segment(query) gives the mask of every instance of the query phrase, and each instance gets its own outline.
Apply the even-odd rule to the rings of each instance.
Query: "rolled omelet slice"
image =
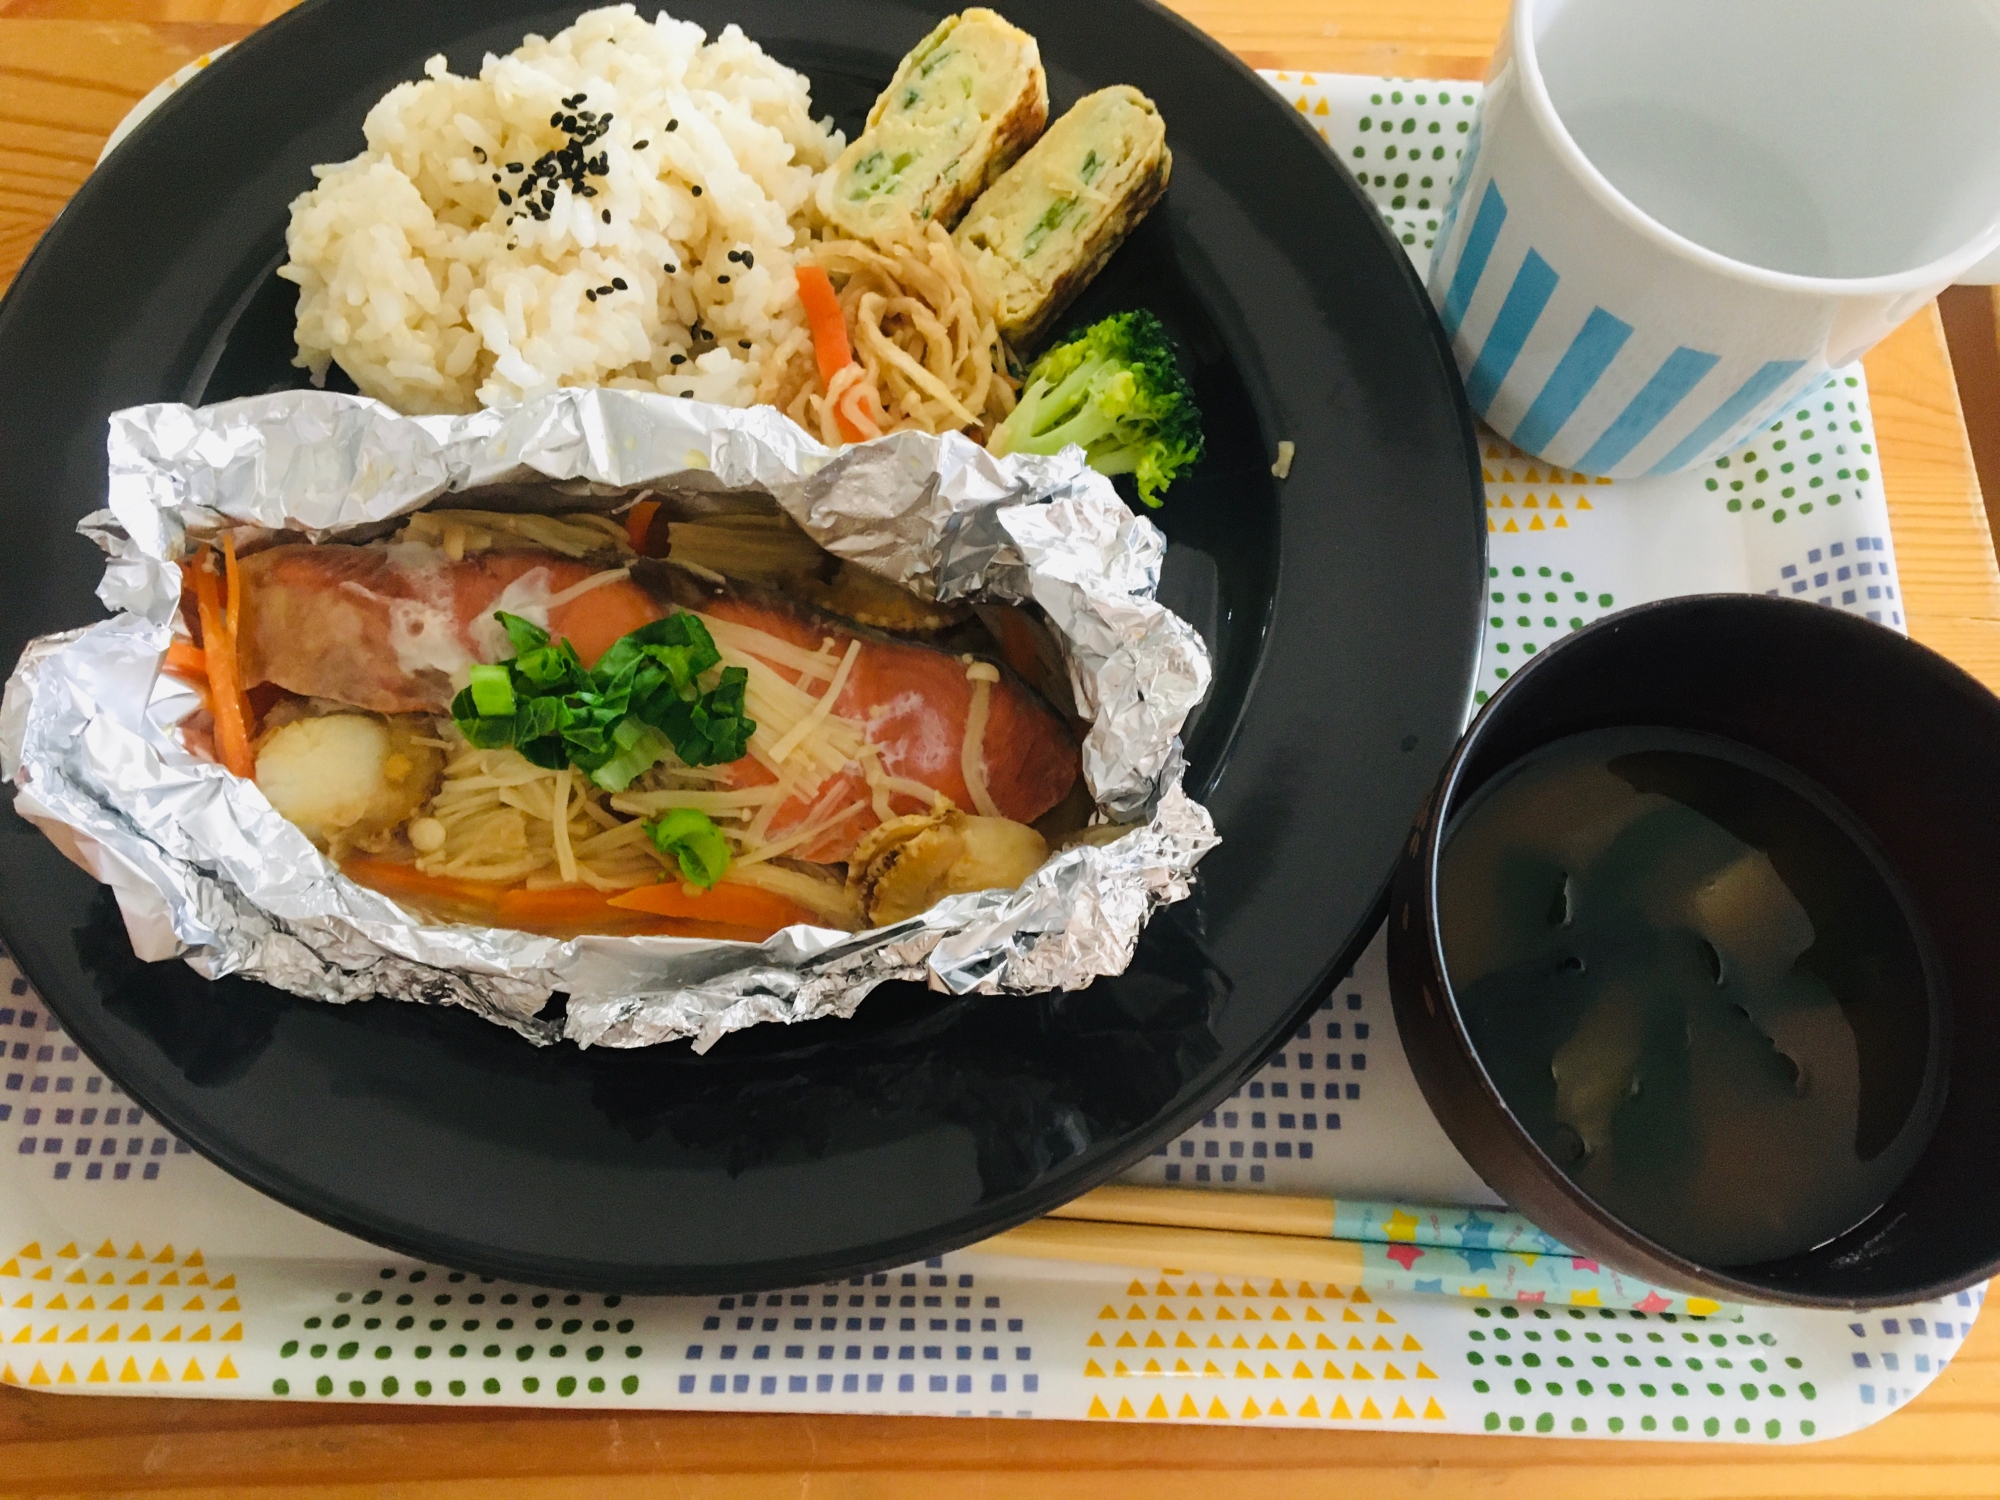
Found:
[[[953,236],[962,256],[979,276],[997,306],[999,331],[1015,349],[1029,347],[1078,295],[1167,189],[1172,163],[1162,119],[1152,101],[1136,89],[1120,85],[1089,94],[1065,114],[978,199]]]
[[[972,8],[945,20],[903,60],[893,80],[874,105],[863,134],[850,144],[820,184],[820,211],[834,229],[865,239],[892,228],[907,216],[950,226],[1044,129],[1048,115],[1047,83],[1035,39],[989,9]]]

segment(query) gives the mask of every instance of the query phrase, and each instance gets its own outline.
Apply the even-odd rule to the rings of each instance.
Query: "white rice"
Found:
[[[765,356],[804,324],[794,279],[795,251],[809,238],[815,181],[845,145],[840,134],[813,120],[807,79],[771,59],[733,24],[710,44],[699,27],[660,15],[649,25],[629,3],[588,12],[552,39],[530,36],[508,57],[487,56],[476,80],[452,75],[440,55],[425,64],[426,79],[393,88],[365,119],[366,151],[347,162],[315,168],[320,184],[292,203],[285,277],[298,283],[297,362],[320,379],[335,360],[363,392],[410,414],[459,413],[522,401],[560,386],[620,386],[738,406],[753,404]],[[570,139],[550,118],[581,92],[584,109],[613,122],[585,154],[605,157],[606,173],[583,178],[596,195],[580,197],[566,181],[554,187],[545,222],[522,213],[518,189],[538,160]],[[626,288],[591,299],[619,277]]]

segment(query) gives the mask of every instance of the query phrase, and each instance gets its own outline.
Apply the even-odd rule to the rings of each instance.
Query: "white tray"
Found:
[[[676,1299],[581,1296],[485,1281],[394,1258],[268,1201],[179,1144],[82,1058],[6,959],[0,961],[0,1289],[0,1381],[60,1391],[399,1402],[1002,1415],[1798,1442],[1855,1431],[1907,1401],[1932,1380],[1968,1333],[1982,1293],[1870,1317],[1756,1309],[1731,1322],[1530,1303],[1513,1304],[1144,1269],[1136,1273],[957,1254],[892,1273],[760,1296]],[[1903,627],[1891,543],[1863,377],[1847,370],[1732,457],[1698,474],[1614,484],[1550,470],[1486,439],[1493,606],[1480,672],[1482,698],[1524,657],[1612,608],[1680,593],[1752,590],[1796,595]],[[1127,1181],[1421,1204],[1489,1206],[1496,1200],[1451,1147],[1422,1101],[1396,1039],[1378,942],[1295,1037],[1199,1127],[1146,1160]],[[1274,73],[1269,81],[1359,174],[1420,265],[1478,96],[1477,86]]]

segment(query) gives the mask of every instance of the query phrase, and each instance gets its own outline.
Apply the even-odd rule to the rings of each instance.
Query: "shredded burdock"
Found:
[[[765,367],[757,399],[775,405],[831,446],[845,442],[838,417],[844,414],[864,437],[905,430],[986,432],[1012,411],[1016,390],[990,298],[971,274],[942,226],[907,227],[878,241],[838,240],[815,244],[808,258],[832,278],[852,341],[854,361],[826,380],[816,361],[811,332],[800,328],[775,350]]]

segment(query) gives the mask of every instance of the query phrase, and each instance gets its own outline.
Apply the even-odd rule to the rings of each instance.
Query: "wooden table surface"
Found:
[[[1983,1320],[1950,1367],[1913,1405],[1863,1434],[1806,1447],[1781,1449],[959,1419],[484,1411],[54,1396],[0,1388],[0,1494],[153,1493],[589,1497],[656,1495],[722,1500],[783,1496],[1006,1500],[1087,1491],[1099,1500],[1181,1500],[1347,1493],[1379,1500],[1407,1494],[1520,1496],[1529,1499],[2000,1495],[2000,1318]],[[55,213],[84,179],[108,131],[137,99],[178,66],[283,11],[286,0],[0,0],[0,288],[5,286]],[[2000,580],[1942,324],[1927,308],[1867,362],[1911,631],[2000,690]],[[1435,77],[1479,78],[1505,13],[1505,0],[1174,0],[1177,7],[1255,66]],[[2000,373],[1989,315],[1964,321],[1987,343],[1964,361],[1989,375],[1968,397],[2000,432]]]

